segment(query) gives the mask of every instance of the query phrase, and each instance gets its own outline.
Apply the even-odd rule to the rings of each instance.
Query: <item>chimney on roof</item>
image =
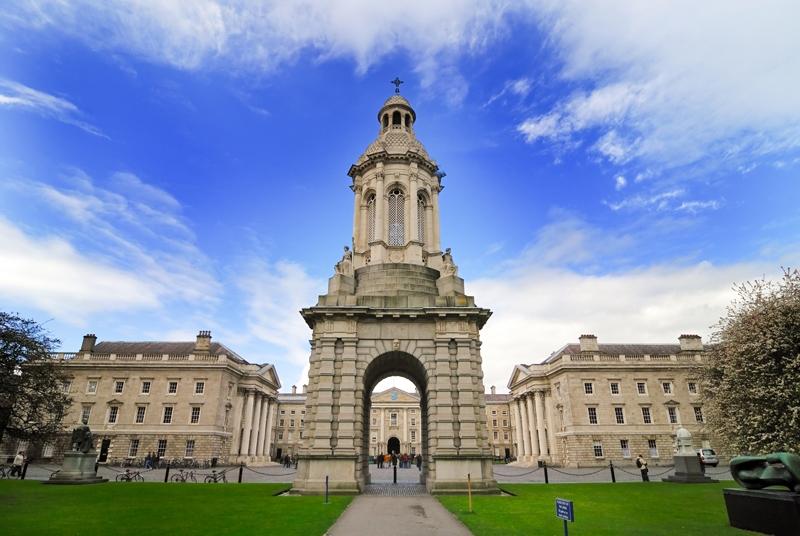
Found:
[[[297,394],[297,389],[296,385],[293,385],[292,388],[292,394],[295,395]]]
[[[302,387],[302,392],[303,394],[307,394],[307,384],[303,384]]]
[[[704,347],[700,336],[695,334],[683,334],[679,336],[680,350],[683,351],[703,351]]]
[[[211,331],[199,331],[196,340],[196,344],[194,350],[196,352],[210,352],[211,336]]]
[[[82,353],[89,353],[93,352],[94,348],[97,338],[95,334],[88,334],[84,335],[83,340],[80,351]]]
[[[490,388],[492,396],[496,394],[496,388],[493,384]]]
[[[580,352],[599,352],[599,347],[597,341],[597,337],[592,334],[584,334],[579,337],[580,347]]]

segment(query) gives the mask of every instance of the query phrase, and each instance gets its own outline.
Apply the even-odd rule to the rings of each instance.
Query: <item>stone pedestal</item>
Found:
[[[730,525],[736,528],[779,536],[794,536],[800,533],[800,493],[775,490],[724,489],[723,493]]]
[[[95,466],[97,455],[93,450],[87,453],[77,452],[65,452],[61,470],[55,474],[48,480],[42,482],[45,484],[91,484],[107,482],[108,480],[98,476],[95,470]]]
[[[661,479],[667,482],[690,483],[712,483],[719,482],[704,475],[701,468],[700,461],[696,455],[677,455],[673,457],[675,468],[675,474]]]

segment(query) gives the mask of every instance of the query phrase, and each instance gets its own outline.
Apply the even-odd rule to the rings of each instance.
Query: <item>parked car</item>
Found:
[[[703,448],[698,450],[698,455],[699,453],[701,463],[704,465],[709,465],[715,467],[719,464],[719,460],[717,454],[713,449],[709,448]]]

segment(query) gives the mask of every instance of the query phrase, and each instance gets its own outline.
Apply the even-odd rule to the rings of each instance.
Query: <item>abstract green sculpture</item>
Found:
[[[792,453],[779,452],[761,456],[739,456],[732,459],[730,463],[731,474],[736,482],[743,487],[749,489],[760,489],[770,486],[786,486],[792,491],[800,493],[800,456]]]

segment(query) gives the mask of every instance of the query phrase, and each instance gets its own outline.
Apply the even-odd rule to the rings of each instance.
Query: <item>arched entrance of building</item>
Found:
[[[363,440],[358,455],[360,470],[359,480],[362,488],[370,483],[369,460],[371,435],[370,430],[371,402],[371,396],[375,387],[381,380],[393,376],[397,376],[405,378],[412,382],[420,396],[420,418],[418,426],[420,437],[420,449],[423,460],[421,471],[419,471],[419,482],[424,484],[427,480],[429,459],[428,435],[428,373],[425,367],[418,358],[408,353],[397,351],[392,351],[380,355],[374,358],[367,366],[363,376],[363,417],[361,423],[361,436]],[[387,442],[387,453],[401,453],[401,443],[399,437],[391,436]]]

